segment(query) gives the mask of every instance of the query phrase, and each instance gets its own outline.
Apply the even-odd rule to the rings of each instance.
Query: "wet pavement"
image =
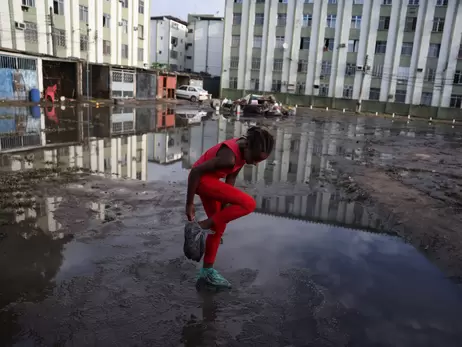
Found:
[[[32,116],[28,110],[4,110],[8,124],[2,124],[0,175],[0,345],[33,346],[110,346],[459,346],[462,336],[462,294],[457,280],[461,270],[459,240],[451,231],[460,218],[460,128],[338,114],[326,119],[325,113],[304,111],[295,119],[234,120],[189,109],[175,111],[164,107],[145,109],[74,108]],[[221,293],[197,293],[193,282],[199,265],[186,260],[182,252],[183,209],[188,169],[204,150],[227,138],[242,135],[250,124],[266,124],[276,136],[276,149],[268,160],[257,167],[245,167],[237,184],[256,198],[257,212],[229,224],[215,266],[234,284],[232,291]],[[437,232],[429,241],[423,236]],[[438,252],[450,253],[445,259]]]

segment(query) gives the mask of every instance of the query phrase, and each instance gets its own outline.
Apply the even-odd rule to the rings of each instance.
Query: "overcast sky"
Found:
[[[187,15],[190,13],[211,14],[216,15],[218,11],[218,16],[224,16],[224,6],[225,0],[151,0],[151,16],[167,15],[171,15],[187,21]]]

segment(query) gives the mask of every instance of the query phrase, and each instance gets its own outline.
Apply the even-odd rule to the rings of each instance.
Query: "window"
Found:
[[[328,0],[328,4],[337,4],[337,0]]]
[[[422,92],[421,99],[421,105],[430,106],[431,106],[432,100],[432,93],[430,92]]]
[[[272,83],[272,91],[275,92],[280,92],[281,90],[281,81],[279,80],[273,80]]]
[[[448,0],[437,0],[436,5],[437,6],[447,6],[448,4]]]
[[[142,48],[138,48],[138,52],[137,52],[138,54],[137,55],[138,61],[144,61],[144,49]]]
[[[261,63],[261,59],[258,57],[252,57],[251,69],[254,70],[259,70],[260,68]]]
[[[379,100],[380,96],[380,88],[370,88],[369,96],[369,100]]]
[[[419,0],[409,0],[408,4],[412,6],[416,6],[419,5]]]
[[[416,30],[417,18],[415,17],[406,17],[404,31],[411,32],[415,31]]]
[[[240,25],[241,23],[241,13],[233,13],[233,25]]]
[[[351,28],[356,29],[360,29],[361,25],[362,16],[352,16],[351,23]]]
[[[397,79],[397,83],[400,84],[407,84],[410,74],[410,67],[405,67],[399,66],[398,68]]]
[[[128,1],[130,0],[120,0],[120,1],[122,4],[122,8],[128,8]]]
[[[64,15],[64,0],[54,0],[53,3],[53,10],[54,14],[59,15]]]
[[[462,84],[462,72],[461,70],[457,70],[454,75],[454,79],[453,83],[456,84]]]
[[[386,46],[387,42],[385,41],[377,41],[376,44],[375,49],[375,53],[378,54],[385,54],[386,50]]]
[[[401,90],[397,89],[395,93],[395,102],[398,103],[405,103],[406,97],[406,90]]]
[[[300,49],[306,49],[308,50],[310,46],[310,37],[302,37],[300,41]]]
[[[373,77],[382,78],[383,74],[383,65],[374,65],[372,69],[372,75]]]
[[[343,98],[351,99],[353,95],[353,86],[351,85],[345,85],[343,89]]]
[[[358,52],[359,46],[359,40],[349,40],[348,43],[348,52]]]
[[[256,3],[265,3],[265,0],[256,0]]]
[[[439,56],[440,50],[441,45],[439,44],[431,43],[429,46],[429,50],[428,57],[432,57],[437,58]]]
[[[380,16],[379,21],[379,25],[378,30],[389,30],[390,21],[390,17],[388,16]]]
[[[348,76],[355,76],[356,70],[356,65],[353,63],[348,63],[346,64],[345,75]]]
[[[436,69],[432,68],[427,68],[424,77],[424,81],[429,82],[433,82],[435,81],[436,73]]]
[[[259,79],[257,78],[253,79],[251,79],[251,88],[253,88],[253,90],[258,91],[259,89]]]
[[[255,25],[260,26],[262,26],[264,23],[264,14],[262,13],[256,13],[255,16]]]
[[[319,87],[319,96],[328,96],[329,90],[329,85],[325,84],[321,84]]]
[[[111,16],[109,14],[103,13],[103,27],[110,28],[111,26],[111,20],[110,22]]]
[[[122,44],[121,47],[121,52],[122,58],[127,59],[128,59],[129,53],[129,49],[127,44]]]
[[[122,19],[122,30],[124,34],[128,34],[128,21],[124,19]]]
[[[353,4],[357,5],[361,5],[364,4],[364,0],[354,0],[353,3]]]
[[[324,51],[333,51],[334,47],[334,39],[325,39],[324,42],[325,40],[324,47]]]
[[[140,39],[144,39],[144,26],[140,24],[138,26],[138,38]]]
[[[237,3],[242,4],[243,2],[243,0],[234,0],[234,3]]]
[[[22,0],[22,5],[25,6],[31,7],[35,7],[35,0]]]
[[[256,48],[261,48],[262,46],[262,36],[254,36],[253,41],[253,47]]]
[[[24,38],[26,42],[31,42],[35,43],[38,42],[38,36],[37,25],[36,23],[28,22],[24,21],[25,26],[24,33]]]
[[[299,60],[298,65],[297,73],[298,72],[306,73],[307,71],[308,61],[306,60]]]
[[[279,0],[279,3],[286,4],[288,4],[288,0]]]
[[[276,36],[276,48],[283,48],[283,46],[285,42],[285,37],[283,36]]]
[[[462,59],[462,43],[459,47],[458,56],[457,58],[460,59]]]
[[[385,5],[392,5],[392,0],[383,0],[382,4]]]
[[[413,45],[413,43],[411,42],[403,42],[401,51],[401,55],[410,56],[412,55]]]
[[[434,32],[443,32],[444,29],[445,19],[441,17],[436,17],[433,19],[433,23],[432,30]]]
[[[170,57],[173,59],[177,59],[178,57],[178,52],[172,49],[171,51],[170,49]]]
[[[103,40],[103,55],[107,56],[111,55],[111,41],[107,40]]]
[[[192,60],[192,56],[186,56],[187,61],[188,60]]]
[[[277,26],[285,26],[287,21],[287,15],[284,13],[278,13],[277,16]]]
[[[305,5],[306,4],[310,4],[314,3],[314,0],[304,0]]]
[[[240,41],[240,36],[238,35],[232,35],[232,39],[231,44],[232,47],[239,47]]]
[[[143,14],[144,14],[144,0],[139,0],[138,9],[138,13]]]
[[[321,75],[325,76],[326,75],[330,75],[331,73],[331,61],[322,61],[321,66]]]
[[[326,27],[331,28],[335,28],[336,26],[336,15],[334,14],[328,14],[326,20]]]
[[[462,95],[460,95],[452,94],[451,96],[450,103],[450,107],[455,108],[461,108],[462,104]]]
[[[53,30],[53,34],[55,38],[55,43],[56,41],[57,46],[62,47],[66,47],[66,34],[65,30],[54,28]]]
[[[80,51],[88,51],[88,36],[86,35],[80,35]]]
[[[231,56],[230,63],[230,68],[233,69],[237,69],[239,64],[239,57],[235,56],[233,56],[232,58]]]
[[[276,71],[282,71],[283,65],[283,59],[274,59],[273,66],[273,70]]]
[[[302,94],[301,95],[305,94],[306,86],[305,82],[297,82],[297,90],[298,94]]]
[[[302,26],[305,27],[311,27],[312,25],[312,15],[310,14],[303,14],[302,22]]]
[[[83,22],[88,23],[88,8],[87,6],[79,5],[79,20]]]

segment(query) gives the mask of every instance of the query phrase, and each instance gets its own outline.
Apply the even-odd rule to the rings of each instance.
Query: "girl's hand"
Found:
[[[186,204],[185,212],[187,217],[189,221],[193,221],[195,218],[195,208],[194,204]]]

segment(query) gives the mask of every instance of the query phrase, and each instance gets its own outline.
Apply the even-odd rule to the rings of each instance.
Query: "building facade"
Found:
[[[222,88],[321,96],[333,98],[373,100],[384,103],[395,103],[458,108],[462,108],[462,26],[456,24],[462,22],[462,2],[457,0],[255,0],[226,0],[225,11],[224,47],[223,54]]]
[[[169,16],[159,16],[155,17],[151,17],[150,24],[150,64],[157,64],[169,67],[170,71],[183,71],[185,67],[185,55],[187,27],[187,23],[175,17]]]
[[[146,67],[149,62],[149,42],[148,37],[150,2],[146,0],[123,0],[117,1],[77,0],[6,0],[5,11],[0,12],[0,47],[9,49],[56,56],[60,58],[78,58],[94,63],[102,63],[138,67]]]
[[[214,76],[220,76],[222,71],[223,40],[224,28],[224,19],[221,17],[217,17],[210,15],[188,15],[188,30],[186,42],[186,50],[185,65],[186,71],[199,73],[204,72]]]

